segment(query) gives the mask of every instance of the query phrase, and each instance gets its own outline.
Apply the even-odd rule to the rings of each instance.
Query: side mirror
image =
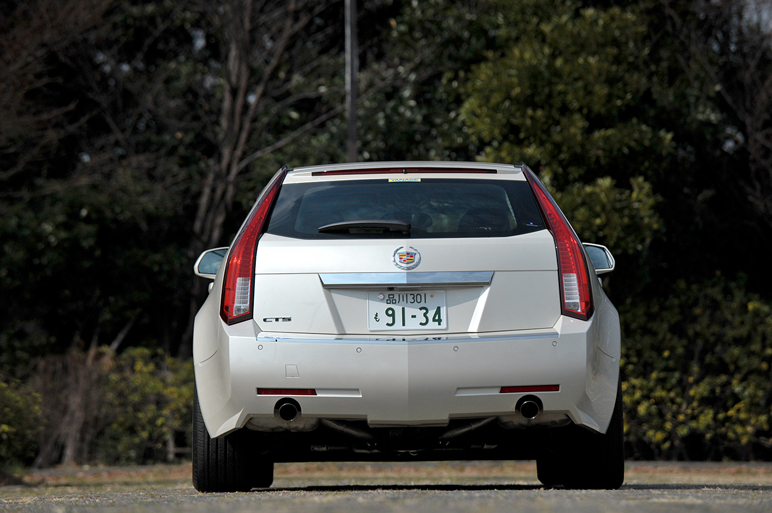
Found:
[[[609,250],[604,246],[595,244],[583,243],[587,254],[593,262],[597,275],[609,273],[615,269],[615,261],[613,256]]]
[[[221,247],[204,251],[198,258],[194,265],[194,272],[197,276],[209,279],[214,280],[223,260],[227,254],[229,247]]]

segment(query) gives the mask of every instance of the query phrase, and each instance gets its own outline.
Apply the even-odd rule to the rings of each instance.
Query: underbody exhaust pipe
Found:
[[[482,427],[497,419],[495,417],[491,417],[477,421],[467,425],[451,429],[440,436],[440,440],[444,442],[463,435],[470,432]]]
[[[531,420],[535,419],[543,410],[543,406],[541,400],[535,396],[525,396],[518,401],[516,408],[524,418]]]
[[[301,411],[300,405],[294,400],[289,398],[285,398],[277,401],[274,411],[275,415],[287,422],[291,422],[297,418],[300,415]]]
[[[346,424],[325,419],[321,419],[321,424],[326,427],[333,429],[346,435],[370,442],[377,440],[372,434],[366,431]]]

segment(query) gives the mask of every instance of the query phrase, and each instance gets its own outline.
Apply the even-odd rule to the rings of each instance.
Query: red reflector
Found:
[[[275,388],[257,388],[257,395],[270,395],[293,396],[316,396],[316,392],[315,389],[297,389]]]
[[[522,386],[502,387],[499,393],[523,393],[546,392],[558,392],[560,387],[557,385],[542,385],[540,386]]]
[[[490,174],[497,174],[497,170],[481,169],[445,168],[411,168],[389,168],[367,169],[350,169],[342,170],[320,171],[312,172],[312,176],[348,175],[349,174],[388,174],[433,173],[467,173]]]

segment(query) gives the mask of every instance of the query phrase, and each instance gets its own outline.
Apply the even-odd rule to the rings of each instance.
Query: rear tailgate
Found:
[[[545,229],[512,237],[470,238],[335,240],[302,240],[270,234],[264,235],[258,244],[255,282],[254,317],[261,330],[288,333],[336,335],[362,335],[376,338],[394,336],[440,336],[448,334],[551,328],[561,316],[556,256],[553,236]],[[442,323],[430,322],[420,328],[409,321],[410,313],[421,315],[419,311],[408,306],[406,327],[402,329],[400,319],[401,307],[394,305],[397,313],[380,324],[372,321],[375,313],[384,318],[384,308],[378,308],[377,297],[390,294],[417,294],[429,302],[428,322],[438,305],[442,305]],[[416,250],[420,255],[420,266],[407,272],[399,269],[394,265],[395,251]]]

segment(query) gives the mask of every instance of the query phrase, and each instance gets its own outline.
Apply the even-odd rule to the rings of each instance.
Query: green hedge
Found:
[[[677,283],[668,298],[620,309],[624,332],[622,366],[628,457],[648,459],[772,459],[770,420],[772,416],[772,385],[770,370],[772,366],[772,309],[756,295],[747,292],[742,280],[730,282],[717,275],[713,280],[698,284]]]
[[[190,446],[190,436],[194,382],[192,360],[184,361],[144,348],[132,348],[118,356],[115,361],[115,366],[109,373],[106,388],[106,401],[110,410],[110,422],[104,433],[96,440],[95,456],[103,462],[140,463],[169,460],[174,455],[169,452],[172,448],[183,449]]]

